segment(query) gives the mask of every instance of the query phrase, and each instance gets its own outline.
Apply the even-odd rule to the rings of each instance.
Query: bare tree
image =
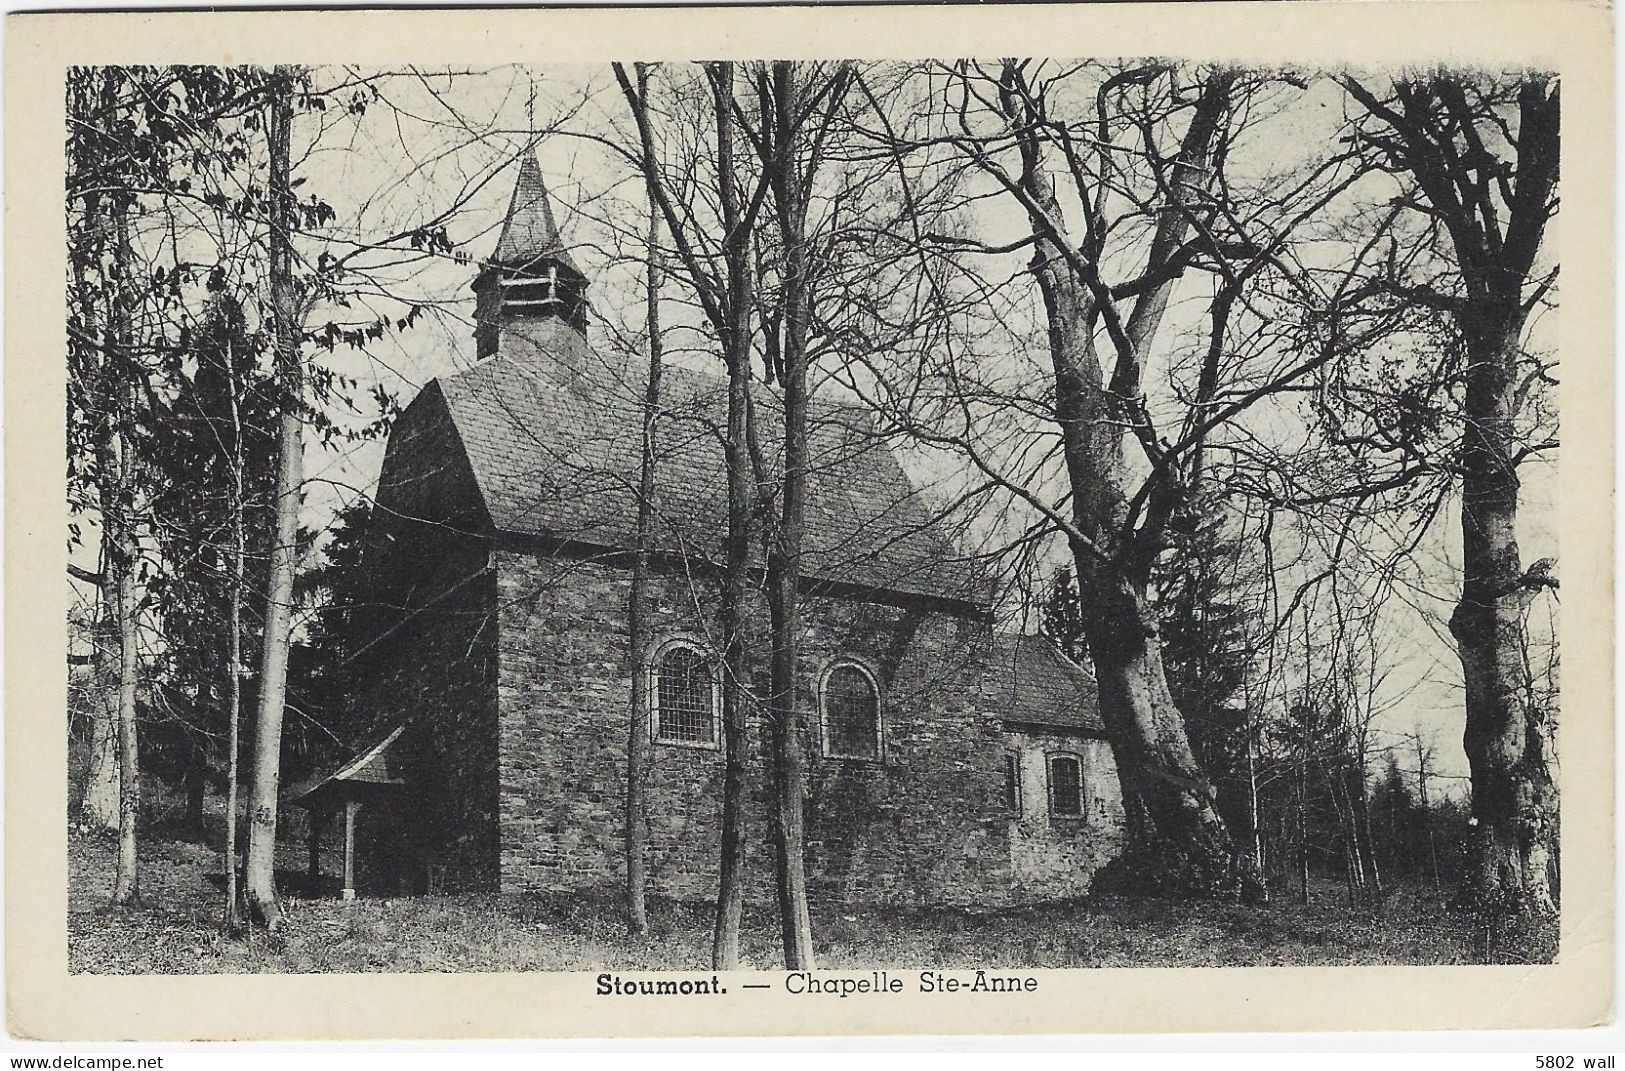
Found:
[[[1555,282],[1556,271],[1541,272],[1538,259],[1546,226],[1557,210],[1560,99],[1556,78],[1534,75],[1492,79],[1442,73],[1374,90],[1352,76],[1342,82],[1366,113],[1361,142],[1386,168],[1402,173],[1415,184],[1408,206],[1425,217],[1428,232],[1441,231],[1436,247],[1451,269],[1440,285],[1406,279],[1388,280],[1404,299],[1447,311],[1459,334],[1465,362],[1460,444],[1455,462],[1461,479],[1462,591],[1449,625],[1458,647],[1466,689],[1465,745],[1472,773],[1476,863],[1468,893],[1481,907],[1547,915],[1555,910],[1551,874],[1557,799],[1539,707],[1530,705],[1523,688],[1524,610],[1533,594],[1558,585],[1550,558],[1523,568],[1517,536],[1520,463],[1556,441],[1529,441],[1522,412],[1531,390],[1550,378],[1545,366],[1528,361],[1524,341],[1529,319]]]
[[[662,231],[654,181],[646,177],[649,200],[645,284],[648,372],[643,400],[639,481],[637,500],[636,545],[629,592],[629,645],[633,661],[625,817],[626,892],[629,929],[637,936],[647,934],[646,875],[647,835],[646,792],[650,745],[649,673],[644,669],[649,639],[648,573],[656,488],[657,422],[660,409],[663,348],[659,310],[661,277],[664,269],[660,240]],[[639,64],[636,69],[637,94],[640,99],[648,99],[647,66]]]
[[[1428,847],[1430,866],[1436,899],[1442,906],[1445,896],[1440,871],[1433,813],[1433,802],[1430,786],[1434,777],[1435,748],[1420,728],[1405,734],[1404,740],[1410,744],[1416,765],[1418,801]]]
[[[722,449],[727,473],[727,520],[720,614],[723,710],[724,782],[718,894],[713,941],[713,964],[719,969],[733,969],[739,962],[739,929],[744,905],[745,802],[748,774],[748,653],[743,639],[750,584],[750,548],[755,528],[756,492],[747,442],[751,434],[751,314],[753,278],[750,262],[750,236],[767,188],[758,180],[754,193],[742,197],[735,151],[735,71],[733,63],[719,62],[704,67],[714,136],[714,189],[722,241],[709,257],[685,214],[675,208],[657,154],[650,97],[639,89],[622,64],[615,65],[615,75],[639,131],[639,162],[689,282],[698,296],[727,371],[727,428]]]
[[[1222,129],[1229,116],[1238,73],[1211,70],[1194,84],[1195,101],[1177,152],[1155,171],[1155,229],[1136,279],[1117,294],[1103,278],[1107,194],[1119,169],[1105,114],[1088,140],[1053,119],[1045,94],[1050,82],[1030,78],[1026,63],[1006,61],[983,92],[974,87],[969,65],[958,67],[966,96],[978,95],[1000,119],[1020,158],[1014,173],[1001,165],[965,123],[961,145],[1026,209],[1034,240],[1032,268],[1042,294],[1071,502],[1066,533],[1084,602],[1091,608],[1087,635],[1100,689],[1102,715],[1115,738],[1118,769],[1130,829],[1127,850],[1116,865],[1126,884],[1263,895],[1261,883],[1232,843],[1188,742],[1182,718],[1169,692],[1146,588],[1165,525],[1182,497],[1167,451],[1158,441],[1143,405],[1142,385],[1154,340],[1176,283],[1193,255],[1186,238],[1196,230],[1204,253],[1217,260],[1224,256],[1208,229],[1215,216],[1206,204]],[[1058,149],[1061,166],[1077,183],[1085,238],[1070,240],[1048,159]],[[1170,76],[1154,66],[1126,70],[1106,80],[1099,90],[1102,99],[1126,86]],[[1131,434],[1142,444],[1161,477],[1138,486],[1125,446]],[[1112,356],[1104,361],[1096,345],[1103,325]],[[1117,310],[1124,291],[1134,296],[1126,320]]]
[[[811,341],[813,288],[808,208],[825,141],[848,86],[847,66],[838,64],[831,73],[779,61],[758,71],[758,93],[762,114],[757,140],[775,205],[781,266],[777,374],[783,390],[782,474],[778,488],[779,512],[768,534],[767,583],[771,635],[770,702],[774,725],[773,752],[775,803],[773,826],[780,916],[786,967],[793,970],[814,966],[804,851],[804,732],[797,700],[800,633],[801,568],[809,460],[807,423],[809,346]],[[759,479],[766,476],[765,465],[757,463]],[[811,131],[806,128],[821,115],[823,120]]]

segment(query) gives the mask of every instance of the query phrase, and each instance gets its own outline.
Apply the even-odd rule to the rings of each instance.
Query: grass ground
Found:
[[[68,925],[70,970],[91,973],[489,972],[606,969],[708,969],[710,917],[706,907],[663,902],[652,905],[652,934],[644,941],[627,936],[613,899],[468,895],[356,900],[289,898],[287,926],[273,938],[229,939],[219,932],[219,861],[214,849],[183,841],[151,840],[143,843],[142,906],[115,910],[105,905],[113,867],[112,843],[106,837],[71,833]],[[1348,908],[1338,886],[1326,883],[1310,907],[1289,901],[1268,906],[1113,899],[976,913],[942,909],[815,910],[814,929],[820,968],[1226,966],[1471,963],[1529,958],[1520,945],[1490,939],[1482,928],[1400,891],[1377,910]],[[776,968],[776,927],[770,913],[748,911],[743,936],[744,957],[751,967]],[[296,871],[300,853],[291,847],[284,865]]]

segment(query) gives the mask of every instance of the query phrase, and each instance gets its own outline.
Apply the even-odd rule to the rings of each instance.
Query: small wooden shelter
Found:
[[[336,815],[342,814],[344,860],[342,898],[349,901],[355,898],[356,817],[362,806],[369,803],[394,802],[405,787],[405,782],[394,774],[390,750],[407,727],[403,723],[341,768],[296,790],[289,802],[309,811],[309,875],[313,885],[319,879],[322,831]]]

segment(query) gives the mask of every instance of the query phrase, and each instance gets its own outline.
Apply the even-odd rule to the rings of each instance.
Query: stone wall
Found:
[[[1017,899],[1029,901],[1081,897],[1087,893],[1095,872],[1121,850],[1124,825],[1122,799],[1112,750],[1106,742],[1086,736],[1011,730],[1006,737],[1004,749],[1018,753],[1020,768],[1020,815],[1009,821],[1009,862]],[[1066,753],[1081,759],[1083,816],[1077,817],[1052,815],[1050,806],[1048,755]]]
[[[1009,823],[1002,806],[1002,727],[979,703],[987,625],[976,618],[811,596],[804,611],[802,696],[808,731],[807,845],[812,893],[823,902],[983,904],[1007,900],[1011,886]],[[503,890],[612,888],[622,879],[622,799],[633,673],[644,669],[629,649],[625,622],[630,579],[621,565],[501,550],[495,556],[502,639],[498,678],[502,723],[500,738],[501,886]],[[723,759],[718,749],[655,743],[649,773],[649,871],[653,892],[682,899],[705,900],[715,896]],[[860,661],[881,683],[884,742],[879,762],[825,758],[817,738],[816,688],[830,662],[846,656]],[[703,642],[717,634],[714,586],[679,574],[655,578],[655,646],[677,635]],[[760,718],[752,718],[747,890],[753,900],[771,897],[771,848],[767,832],[767,743]],[[766,613],[756,606],[750,625],[757,637],[766,632]]]

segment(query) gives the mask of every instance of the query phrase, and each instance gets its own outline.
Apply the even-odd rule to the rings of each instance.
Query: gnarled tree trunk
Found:
[[[1551,913],[1556,909],[1551,877],[1558,797],[1550,769],[1543,710],[1530,703],[1524,683],[1524,610],[1529,595],[1549,580],[1543,572],[1525,576],[1516,534],[1519,482],[1511,459],[1515,446],[1513,420],[1514,362],[1521,324],[1510,324],[1471,341],[1467,393],[1468,419],[1463,440],[1462,524],[1464,585],[1449,624],[1462,662],[1466,699],[1466,722],[1463,739],[1471,770],[1474,829],[1473,871],[1466,899],[1474,906],[1501,911]]]
[[[1082,586],[1092,614],[1086,628],[1095,667],[1102,717],[1113,739],[1128,826],[1124,854],[1107,866],[1098,879],[1104,889],[1175,895],[1263,896],[1252,854],[1238,849],[1216,807],[1216,791],[1201,770],[1190,747],[1183,718],[1168,689],[1156,619],[1147,604],[1144,581],[1094,567]]]
[[[1263,897],[1263,885],[1250,856],[1237,848],[1216,807],[1216,793],[1193,756],[1182,714],[1170,694],[1162,660],[1159,624],[1147,600],[1152,565],[1163,534],[1155,522],[1128,531],[1131,471],[1125,456],[1125,438],[1135,421],[1143,365],[1178,275],[1170,264],[1189,227],[1185,209],[1173,202],[1162,212],[1147,259],[1145,276],[1162,278],[1142,290],[1125,328],[1114,334],[1115,362],[1108,377],[1096,345],[1098,266],[1063,245],[1062,215],[1024,97],[1007,84],[1003,104],[1018,133],[1024,161],[1019,183],[1036,239],[1032,266],[1044,302],[1056,388],[1056,413],[1072,496],[1072,519],[1078,535],[1071,547],[1086,617],[1085,630],[1098,684],[1101,716],[1112,738],[1128,829],[1124,853],[1098,874],[1095,887],[1117,891]],[[1170,175],[1169,187],[1178,195],[1204,185],[1217,130],[1228,109],[1234,73],[1210,75]]]

